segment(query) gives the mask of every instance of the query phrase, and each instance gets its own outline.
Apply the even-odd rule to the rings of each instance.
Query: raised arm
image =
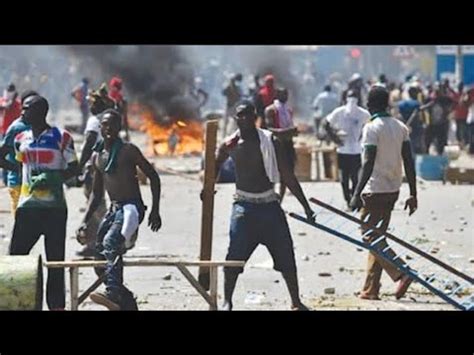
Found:
[[[275,149],[280,176],[282,181],[289,189],[301,204],[305,211],[306,215],[308,219],[314,221],[314,214],[305,196],[300,184],[297,179],[291,167],[278,139],[273,138],[273,142]]]

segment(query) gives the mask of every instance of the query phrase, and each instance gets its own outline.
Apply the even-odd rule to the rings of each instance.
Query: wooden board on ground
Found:
[[[218,121],[216,120],[206,121],[205,157],[205,163],[204,178],[202,198],[201,238],[200,255],[200,260],[211,260],[212,252],[213,221],[214,199],[215,177],[215,158],[217,138]],[[201,267],[199,270],[199,282],[206,291],[209,290],[210,284],[210,273],[209,268]]]
[[[447,181],[453,184],[466,183],[474,184],[474,169],[463,168],[455,167],[448,167],[445,172],[444,180],[443,182]]]
[[[310,181],[311,179],[312,157],[310,148],[305,147],[295,147],[296,154],[295,175],[299,181]]]

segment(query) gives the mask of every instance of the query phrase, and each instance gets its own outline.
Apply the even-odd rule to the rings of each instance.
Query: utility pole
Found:
[[[463,72],[464,74],[463,66],[463,62],[462,47],[463,46],[460,45],[456,46],[456,61],[455,78],[458,85],[463,79]]]

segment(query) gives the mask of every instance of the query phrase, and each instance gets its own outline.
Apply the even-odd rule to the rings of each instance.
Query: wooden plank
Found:
[[[335,151],[335,148],[331,146],[326,146],[322,147],[316,147],[312,149],[316,152],[325,153],[329,153]]]
[[[213,302],[212,299],[206,291],[199,283],[189,271],[183,264],[177,264],[176,266],[178,269],[183,275],[205,300],[208,304],[212,307]]]
[[[455,167],[448,167],[445,171],[444,181],[448,181],[453,184],[466,183],[474,184],[474,169]]]
[[[104,275],[103,275],[96,280],[91,286],[78,297],[78,306],[84,302],[90,294],[96,290],[105,280],[105,272]]]
[[[337,151],[334,149],[331,155],[332,155],[332,159],[333,177],[333,181],[337,182],[338,180],[339,182],[339,171],[338,160]]]
[[[317,151],[315,151],[315,155],[316,173],[316,181],[320,181],[321,179],[320,162],[320,156],[321,154]]]
[[[201,234],[200,256],[200,260],[210,260],[212,255],[213,220],[214,200],[215,175],[216,163],[215,159],[217,138],[218,121],[216,120],[206,121],[205,158],[205,164],[202,201]],[[200,267],[198,280],[205,290],[209,290],[209,268],[205,267]]]
[[[71,306],[71,310],[74,311],[78,309],[78,294],[79,290],[78,286],[79,282],[79,271],[77,267],[71,267],[70,270],[70,294]]]
[[[312,159],[312,155],[311,150],[307,147],[295,147],[296,158],[296,162],[294,171],[295,175],[300,182],[305,181],[310,181],[311,179]]]
[[[124,260],[124,266],[145,266],[149,267],[154,266],[176,266],[177,264],[181,264],[185,266],[196,266],[209,268],[211,266],[241,267],[245,265],[245,261],[181,261],[177,260],[171,261],[155,259],[149,260]],[[107,261],[79,260],[77,261],[51,262],[45,262],[44,266],[48,268],[83,267],[91,267],[106,266]]]
[[[210,268],[210,297],[212,301],[212,305],[210,306],[210,310],[218,310],[218,303],[217,294],[218,290],[217,289],[218,285],[218,281],[217,266],[214,266]]]
[[[92,285],[78,297],[78,306],[85,301],[86,298],[93,292],[105,281],[108,274],[109,273],[105,272],[104,273],[100,275]],[[115,267],[122,257],[123,256],[119,255],[115,258],[112,269],[114,267]]]

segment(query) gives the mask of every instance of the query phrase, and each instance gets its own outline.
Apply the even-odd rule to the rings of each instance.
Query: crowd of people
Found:
[[[404,122],[409,127],[412,144],[413,154],[433,154],[443,155],[446,145],[457,143],[461,149],[466,149],[470,154],[474,154],[474,86],[466,89],[461,81],[455,89],[448,79],[436,83],[423,82],[415,76],[407,76],[405,82],[400,84],[389,82],[385,75],[381,74],[378,80],[370,80],[365,83],[359,74],[354,74],[350,79],[346,89],[340,94],[340,104],[345,104],[348,90],[354,91],[357,98],[357,106],[366,108],[366,96],[369,88],[373,85],[379,85],[384,87],[389,91],[390,99],[389,103],[391,114]],[[316,126],[319,127],[319,121],[327,117],[336,104],[337,95],[330,95],[331,87],[327,86],[324,92],[318,95],[312,107],[316,110]],[[434,151],[429,151],[432,144],[434,145]],[[450,134],[453,132],[451,142],[449,142]],[[329,105],[329,109],[324,108]]]
[[[360,74],[356,73],[349,78],[346,87],[337,86],[326,84],[322,92],[316,95],[311,104],[314,114],[313,128],[320,139],[327,137],[326,125],[322,124],[332,111],[341,105],[345,105],[348,92],[352,92],[357,99],[357,107],[366,108],[368,90],[373,85],[384,86],[390,93],[390,112],[409,126],[412,144],[413,154],[435,154],[442,155],[446,146],[450,143],[459,145],[461,149],[466,149],[470,154],[474,154],[474,85],[466,89],[462,81],[454,89],[452,83],[447,79],[436,83],[423,82],[415,76],[407,76],[404,82],[399,84],[390,80],[382,73],[377,80],[364,80]],[[231,117],[233,108],[240,99],[249,99],[256,105],[258,117],[265,118],[264,109],[275,101],[277,87],[276,79],[272,74],[265,76],[262,81],[258,75],[254,77],[254,84],[244,93],[242,74],[238,73],[232,76],[222,93],[226,100],[225,117]],[[223,137],[228,133],[228,119],[225,119]],[[430,150],[432,144],[434,149]]]
[[[66,233],[68,207],[64,192],[64,185],[83,186],[89,203],[83,222],[77,231],[77,241],[86,247],[78,254],[108,261],[105,269],[96,269],[97,274],[105,278],[106,292],[94,292],[90,299],[111,309],[137,309],[133,295],[123,284],[123,272],[122,255],[134,245],[140,223],[144,219],[146,207],[142,199],[137,178],[137,167],[150,179],[153,199],[148,224],[154,233],[162,226],[159,212],[160,192],[160,180],[158,174],[136,146],[129,142],[125,99],[122,93],[122,80],[114,76],[108,85],[104,83],[96,90],[89,90],[86,77],[72,92],[78,103],[82,118],[82,128],[86,138],[79,160],[76,153],[74,139],[70,132],[47,122],[49,103],[47,99],[36,91],[29,90],[18,95],[13,84],[8,86],[2,101],[3,117],[2,143],[0,147],[0,167],[6,170],[6,183],[10,195],[11,209],[14,225],[9,250],[10,255],[28,255],[43,234],[47,261],[61,261],[65,259]],[[46,299],[49,310],[65,310],[64,269],[48,269]],[[105,206],[104,190],[108,192],[111,202],[108,210]],[[120,138],[122,129],[124,138]]]
[[[118,77],[114,77],[93,91],[86,77],[70,93],[77,103],[81,119],[80,130],[85,139],[79,159],[76,154],[73,136],[67,131],[46,121],[50,105],[45,96],[30,90],[19,94],[13,83],[8,85],[0,102],[2,114],[0,157],[0,167],[6,170],[5,183],[10,194],[12,215],[15,220],[9,252],[12,256],[28,254],[41,236],[45,236],[46,256],[49,261],[64,260],[66,229],[68,212],[63,185],[83,186],[88,205],[83,222],[77,230],[77,241],[84,246],[78,255],[108,261],[105,269],[96,268],[97,275],[105,275],[106,292],[91,293],[91,300],[112,310],[137,309],[132,293],[123,284],[123,254],[135,245],[139,226],[144,219],[147,208],[141,196],[137,175],[137,167],[150,179],[152,203],[148,224],[154,233],[161,228],[160,205],[161,184],[159,176],[137,146],[131,143],[128,129],[127,102],[123,93],[123,81]],[[416,154],[428,154],[433,143],[436,154],[444,154],[450,128],[454,123],[458,144],[474,155],[474,89],[465,90],[461,82],[454,90],[448,80],[431,85],[422,83],[415,77],[408,77],[403,84],[395,85],[382,75],[375,81],[364,81],[360,74],[354,74],[339,93],[329,84],[313,99],[314,127],[317,136],[336,143],[344,198],[350,210],[362,209],[362,215],[375,224],[382,222],[386,229],[401,186],[403,164],[410,188],[410,195],[405,204],[412,214],[417,208],[414,158]],[[266,245],[274,260],[276,270],[282,272],[290,293],[293,309],[307,309],[300,299],[292,238],[281,205],[287,187],[300,202],[309,220],[314,220],[314,215],[294,174],[296,159],[293,137],[298,133],[295,124],[290,91],[279,84],[278,78],[271,74],[253,77],[254,82],[245,93],[242,86],[243,74],[234,74],[221,92],[226,101],[223,123],[223,142],[216,157],[218,170],[228,160],[233,160],[237,188],[231,221],[229,250],[226,259],[247,261],[258,244]],[[362,298],[378,299],[381,272],[384,268],[395,281],[401,281],[396,293],[397,299],[404,295],[411,280],[371,252]],[[47,304],[50,309],[65,309],[64,270],[49,269],[47,284]],[[240,269],[227,268],[224,273],[225,309],[232,309],[232,296]],[[203,105],[211,98],[196,84],[189,93]],[[107,209],[104,193],[109,195],[111,202]],[[276,194],[273,186],[278,183],[281,190]],[[373,236],[367,235],[367,241],[372,242]]]

